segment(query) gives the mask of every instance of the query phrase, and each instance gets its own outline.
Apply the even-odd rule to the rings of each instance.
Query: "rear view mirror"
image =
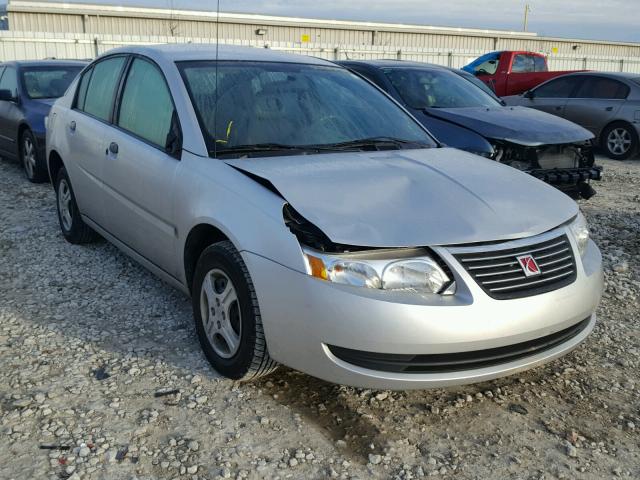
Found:
[[[529,90],[524,93],[524,97],[529,99],[533,99],[535,96],[534,92],[531,90]]]
[[[15,98],[12,93],[11,90],[5,89],[0,89],[0,101],[15,101]]]

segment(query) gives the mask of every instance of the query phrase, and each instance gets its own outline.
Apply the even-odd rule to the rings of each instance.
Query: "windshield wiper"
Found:
[[[417,141],[406,140],[397,138],[380,136],[381,137],[373,137],[337,143],[329,144],[315,145],[311,147],[327,151],[354,150],[369,150],[413,148],[426,148],[431,147],[431,145]]]
[[[215,151],[211,150],[209,154],[228,155],[235,155],[270,152],[292,152],[290,151],[305,152],[311,150],[315,150],[305,146],[301,146],[273,143],[259,143],[261,144],[239,145],[234,146],[217,148]]]
[[[209,154],[224,155],[249,155],[259,153],[285,152],[290,154],[298,152],[301,153],[319,153],[324,152],[374,150],[387,149],[416,148],[427,148],[432,146],[432,145],[416,141],[404,140],[391,137],[373,137],[330,144],[300,145],[291,145],[275,143],[265,143],[249,145],[239,145],[219,148],[214,151],[210,151]]]

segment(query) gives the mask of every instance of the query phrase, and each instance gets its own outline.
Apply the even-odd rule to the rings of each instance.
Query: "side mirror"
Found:
[[[12,90],[4,89],[0,89],[0,101],[16,101],[16,99],[11,91]]]
[[[524,93],[524,97],[529,99],[533,99],[535,96],[534,91],[530,90],[529,90]]]

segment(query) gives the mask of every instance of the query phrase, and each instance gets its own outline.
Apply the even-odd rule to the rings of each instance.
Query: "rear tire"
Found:
[[[59,171],[55,180],[56,202],[58,218],[63,235],[67,241],[73,244],[84,244],[93,242],[97,237],[97,233],[84,223],[81,217],[66,169],[63,166]]]
[[[193,282],[192,301],[196,330],[203,352],[215,370],[227,378],[245,381],[254,379],[272,373],[279,366],[269,355],[261,319],[260,311],[255,290],[250,275],[242,258],[231,242],[223,241],[214,244],[205,249],[198,260]]]
[[[33,183],[41,183],[48,179],[47,172],[43,165],[43,159],[39,158],[37,144],[34,136],[31,131],[27,129],[20,135],[19,144],[19,158],[22,164],[26,176],[29,181]]]
[[[639,144],[638,135],[634,127],[624,122],[614,122],[603,130],[601,139],[602,147],[610,159],[621,160],[625,160],[631,157],[637,153]]]

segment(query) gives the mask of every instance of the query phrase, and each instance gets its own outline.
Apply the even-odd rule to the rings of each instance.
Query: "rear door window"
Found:
[[[610,78],[602,77],[587,77],[578,90],[576,91],[575,98],[608,99],[626,99],[630,90],[628,86],[621,82]]]
[[[569,98],[572,92],[580,80],[578,77],[565,77],[552,80],[542,85],[534,90],[536,98]]]
[[[93,67],[83,100],[82,109],[79,103],[76,106],[85,112],[95,117],[108,122],[111,120],[111,116],[115,94],[117,89],[121,73],[126,60],[125,56],[118,56],[102,60]],[[79,88],[83,89],[83,83],[88,74],[84,74]]]
[[[117,125],[123,129],[163,149],[167,146],[167,139],[171,129],[171,125],[174,108],[170,92],[163,75],[157,67],[150,62],[137,57],[132,62],[121,97],[120,108]]]

